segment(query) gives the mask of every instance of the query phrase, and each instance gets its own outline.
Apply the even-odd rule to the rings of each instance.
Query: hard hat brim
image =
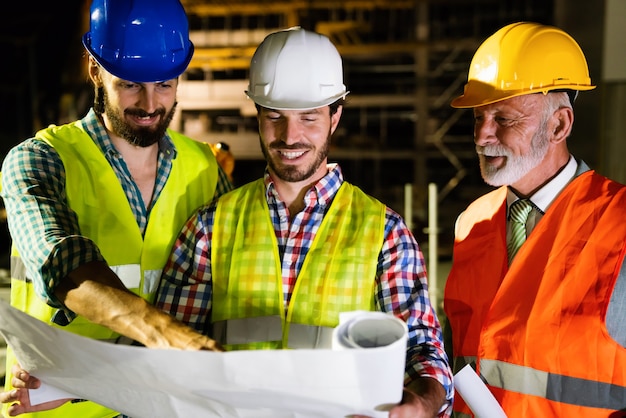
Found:
[[[187,68],[193,56],[194,51],[194,47],[193,43],[189,42],[189,48],[187,56],[178,65],[169,67],[167,70],[160,69],[158,65],[152,65],[152,63],[142,62],[135,60],[134,65],[129,64],[129,59],[123,64],[117,64],[104,59],[92,48],[90,31],[83,35],[82,40],[83,45],[91,56],[107,71],[113,75],[124,80],[134,82],[160,82],[174,79],[181,75]]]
[[[269,100],[267,96],[260,95],[256,96],[245,90],[245,94],[258,105],[268,109],[281,110],[310,110],[330,105],[338,100],[345,98],[345,96],[349,94],[348,90],[322,101],[309,101],[303,100],[299,102],[295,102],[294,100],[290,99],[284,101],[276,100]]]
[[[557,84],[549,86],[543,86],[518,90],[500,90],[495,88],[490,84],[475,80],[471,80],[465,85],[464,94],[454,99],[450,104],[452,108],[472,108],[487,105],[518,96],[536,93],[546,93],[556,90],[574,90],[585,91],[594,89],[597,86],[591,85],[565,84]]]

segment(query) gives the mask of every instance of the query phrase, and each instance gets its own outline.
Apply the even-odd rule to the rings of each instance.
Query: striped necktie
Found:
[[[519,249],[526,239],[526,221],[530,212],[532,209],[532,205],[528,199],[519,199],[512,204],[510,208],[509,219],[511,223],[511,235],[507,247],[509,258],[509,265],[517,253]]]

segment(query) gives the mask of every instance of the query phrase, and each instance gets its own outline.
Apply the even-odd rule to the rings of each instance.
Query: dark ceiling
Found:
[[[11,11],[3,13],[0,18],[0,47],[2,51],[2,61],[0,83],[0,101],[2,105],[0,131],[0,157],[12,146],[37,130],[59,120],[59,99],[63,93],[83,89],[86,82],[82,58],[84,54],[80,39],[82,33],[86,30],[89,0],[34,0],[26,2],[12,2]],[[551,3],[538,0],[515,0],[504,2],[492,0],[447,0],[429,2],[429,29],[432,36],[444,38],[456,38],[467,35],[482,36],[481,30],[491,31],[490,20],[496,25],[503,21],[526,15],[540,18],[551,15]],[[280,7],[291,2],[260,0],[253,1],[243,0],[230,1],[196,0],[184,0],[185,7],[191,10],[194,5],[204,5],[213,8],[208,10],[231,9],[235,7]],[[343,13],[338,6],[342,2],[322,0],[318,2],[295,1],[290,3],[312,6],[296,9],[300,23],[313,19],[315,14],[326,13],[331,14]],[[389,34],[392,27],[404,27],[396,20],[379,18],[380,24],[372,29],[372,33]],[[221,20],[223,25],[237,23],[219,16],[198,19],[197,15],[190,13],[191,28],[207,22],[214,23]],[[378,8],[395,3],[370,0]],[[326,10],[322,7],[325,2],[331,6]],[[243,23],[250,24],[247,17]]]
[[[36,124],[44,126],[55,120],[55,112],[61,92],[80,72],[74,64],[83,52],[80,42],[83,15],[82,8],[82,0],[47,1],[36,0],[27,2],[12,2],[10,12],[6,11],[0,15],[0,47],[2,54],[0,85],[0,102],[2,103],[0,137],[2,155],[13,144],[18,142],[31,134]]]

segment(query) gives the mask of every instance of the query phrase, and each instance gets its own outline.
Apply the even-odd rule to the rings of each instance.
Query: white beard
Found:
[[[529,152],[523,155],[515,155],[506,147],[502,145],[498,145],[476,146],[476,150],[479,157],[480,168],[483,179],[488,185],[495,186],[510,185],[515,183],[522,178],[541,163],[548,152],[549,144],[546,133],[546,127],[543,123],[541,128],[535,133],[531,141],[531,146]],[[502,156],[506,158],[503,166],[497,167],[490,165],[487,161],[485,156]]]

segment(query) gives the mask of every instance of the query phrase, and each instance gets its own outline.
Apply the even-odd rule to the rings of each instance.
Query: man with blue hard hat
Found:
[[[83,119],[64,125],[47,127],[11,149],[2,165],[2,192],[13,242],[12,256],[11,305],[47,323],[87,337],[114,342],[136,341],[148,347],[163,348],[222,350],[219,345],[154,307],[153,302],[161,272],[176,236],[189,216],[199,207],[233,187],[220,168],[208,144],[200,143],[168,129],[176,107],[177,78],[187,67],[193,54],[185,11],[178,0],[94,0],[91,6],[90,29],[82,38],[89,55],[89,75],[95,89],[94,105]],[[119,413],[94,403],[85,401],[68,403],[54,410],[26,415],[37,417],[114,417]],[[10,416],[22,413],[28,402],[27,391],[11,391],[11,368],[18,362],[9,351],[3,413]]]

